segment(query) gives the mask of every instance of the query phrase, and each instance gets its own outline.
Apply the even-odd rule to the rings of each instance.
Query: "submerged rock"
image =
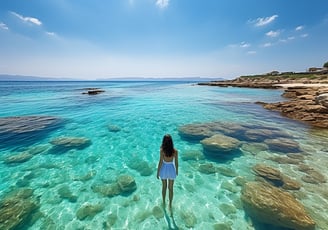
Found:
[[[91,142],[88,138],[80,137],[59,137],[50,141],[51,144],[57,147],[66,148],[74,148],[81,149],[86,147],[90,145],[91,143]]]
[[[252,168],[255,173],[259,176],[263,178],[268,182],[273,185],[277,187],[281,187],[288,190],[299,190],[301,186],[300,183],[284,175],[278,170],[266,165],[262,164],[257,164]]]
[[[181,219],[182,219],[185,224],[186,227],[189,228],[193,228],[197,223],[197,219],[194,213],[190,211],[182,211],[180,214]]]
[[[285,138],[278,138],[274,139],[267,139],[264,141],[268,146],[270,150],[284,153],[288,153],[301,152],[300,146],[299,146],[298,142],[295,141],[291,139]]]
[[[217,172],[217,168],[211,163],[203,163],[205,164],[200,164],[198,168],[198,171],[205,174],[213,174]]]
[[[121,128],[119,126],[113,125],[108,125],[107,127],[109,132],[117,132],[121,131]]]
[[[78,197],[75,195],[73,195],[70,189],[67,185],[63,185],[65,186],[60,187],[57,191],[59,195],[62,199],[67,199],[71,202],[76,202]]]
[[[117,182],[120,188],[123,193],[129,193],[134,191],[138,188],[137,187],[136,183],[133,177],[129,175],[123,174],[117,178]]]
[[[47,133],[58,127],[58,126],[63,120],[57,117],[53,116],[34,115],[36,116],[24,116],[4,117],[0,118],[0,145],[14,144],[14,145],[27,143],[39,141],[38,140],[45,137]]]
[[[181,159],[184,161],[195,161],[204,160],[205,158],[202,152],[201,151],[193,150],[195,151],[190,150],[192,151],[186,151],[181,154]]]
[[[310,169],[306,171],[306,174],[308,174],[301,177],[302,181],[309,183],[314,184],[326,183],[327,181],[324,175],[317,171],[313,169]]]
[[[140,159],[134,158],[128,162],[128,166],[133,169],[139,172],[141,176],[148,176],[152,175],[153,171],[153,169],[149,166],[148,162]]]
[[[91,186],[91,188],[94,192],[102,194],[104,196],[113,197],[113,196],[130,194],[130,193],[134,192],[137,188],[136,182],[132,176],[125,174],[123,174],[118,176],[116,182],[114,182],[110,184],[95,184]]]
[[[33,217],[33,214],[35,214],[39,207],[39,202],[34,199],[32,195],[33,195],[33,189],[23,189],[11,194],[10,194],[0,201],[0,229],[21,229],[26,228],[26,225],[30,222]]]
[[[241,198],[246,213],[257,221],[260,222],[282,227],[301,230],[314,230],[316,224],[312,218],[306,213],[304,206],[295,199],[292,195],[277,188],[263,183],[253,182],[247,182],[243,188]]]
[[[181,136],[184,138],[198,141],[211,136],[214,134],[210,129],[210,127],[205,123],[203,124],[200,123],[196,124],[189,124],[182,126],[178,128],[179,134]]]
[[[33,155],[27,152],[21,152],[23,153],[19,153],[8,157],[4,159],[4,163],[9,164],[17,163],[21,163],[25,162],[29,160],[33,157]]]
[[[216,157],[223,154],[228,154],[238,150],[241,145],[241,142],[237,139],[220,134],[215,134],[217,135],[212,136],[201,141],[201,143],[204,149],[204,153],[211,156]]]
[[[85,204],[77,210],[76,215],[79,220],[83,220],[88,217],[92,218],[97,214],[102,211],[103,211],[104,207],[103,205],[99,204]]]

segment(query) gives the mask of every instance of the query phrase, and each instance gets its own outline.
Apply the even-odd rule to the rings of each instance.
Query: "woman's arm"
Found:
[[[160,149],[160,158],[158,163],[157,172],[157,179],[159,179],[159,173],[163,163],[163,156],[162,149]]]
[[[178,177],[178,165],[179,167],[178,160],[178,151],[176,150],[175,158],[175,162],[176,174]]]

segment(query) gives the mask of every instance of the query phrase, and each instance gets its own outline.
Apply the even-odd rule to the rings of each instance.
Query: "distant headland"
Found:
[[[269,73],[259,75],[241,76],[235,79],[231,80],[205,82],[197,83],[200,85],[227,87],[240,87],[257,88],[276,89],[280,88],[284,89],[283,97],[290,99],[286,101],[275,103],[267,103],[259,101],[256,103],[263,105],[264,108],[271,110],[280,112],[284,116],[306,123],[314,127],[324,128],[328,128],[328,62],[326,62],[322,68],[311,68],[306,72],[295,73],[293,72],[286,72],[280,73],[277,71],[273,71]]]

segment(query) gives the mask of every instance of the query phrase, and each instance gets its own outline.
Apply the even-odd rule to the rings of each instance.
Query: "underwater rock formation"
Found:
[[[267,139],[263,142],[267,144],[270,150],[285,153],[290,153],[301,152],[300,146],[299,146],[298,142],[288,138],[278,138],[274,139]]]
[[[39,203],[33,196],[33,189],[22,189],[8,195],[3,199],[1,200],[0,205],[0,229],[21,229],[27,225],[30,221],[33,215],[39,208]]]
[[[13,155],[9,156],[4,159],[4,163],[8,164],[21,163],[25,162],[29,160],[33,157],[33,155],[27,152],[23,152]]]
[[[126,174],[122,174],[117,177],[116,182],[114,182],[110,184],[95,184],[91,186],[91,188],[94,192],[102,194],[104,196],[113,197],[118,195],[129,194],[133,192],[137,189],[137,185],[134,179],[131,175]]]
[[[50,141],[51,144],[57,146],[57,147],[68,148],[75,148],[80,149],[90,145],[91,143],[91,142],[88,138],[80,137],[59,137]]]
[[[245,211],[248,215],[256,220],[256,221],[282,227],[300,230],[314,230],[316,224],[313,219],[309,216],[305,210],[304,206],[294,198],[291,194],[273,186],[264,183],[254,182],[249,182],[244,185],[242,191],[241,200],[242,200]]]
[[[241,145],[241,142],[235,138],[229,137],[222,134],[215,134],[215,135],[205,139],[201,141],[201,145],[202,144],[205,151],[209,154],[213,156],[217,156],[217,154],[228,154],[233,151],[238,150]]]
[[[79,220],[83,220],[88,217],[93,218],[95,215],[104,210],[104,206],[100,204],[85,204],[77,210],[76,215]]]
[[[38,139],[42,139],[51,131],[57,128],[62,123],[62,119],[58,117],[53,116],[39,115],[33,116],[24,116],[4,117],[0,118],[0,144],[5,146],[9,144],[15,144],[13,145],[21,144],[38,141]],[[17,141],[19,138],[19,142]]]
[[[281,187],[288,190],[299,190],[301,186],[300,183],[284,175],[278,170],[266,165],[262,164],[257,164],[252,168],[255,173],[259,176],[265,179],[265,181],[277,187]]]

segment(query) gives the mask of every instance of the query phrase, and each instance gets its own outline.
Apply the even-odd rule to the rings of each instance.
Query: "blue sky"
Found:
[[[216,77],[234,78],[240,75],[264,73],[274,70],[283,71],[303,71],[312,66],[322,66],[328,59],[328,0],[322,0],[203,0],[57,0],[0,0],[0,73],[36,76],[65,77],[88,79],[97,79],[115,77]]]

